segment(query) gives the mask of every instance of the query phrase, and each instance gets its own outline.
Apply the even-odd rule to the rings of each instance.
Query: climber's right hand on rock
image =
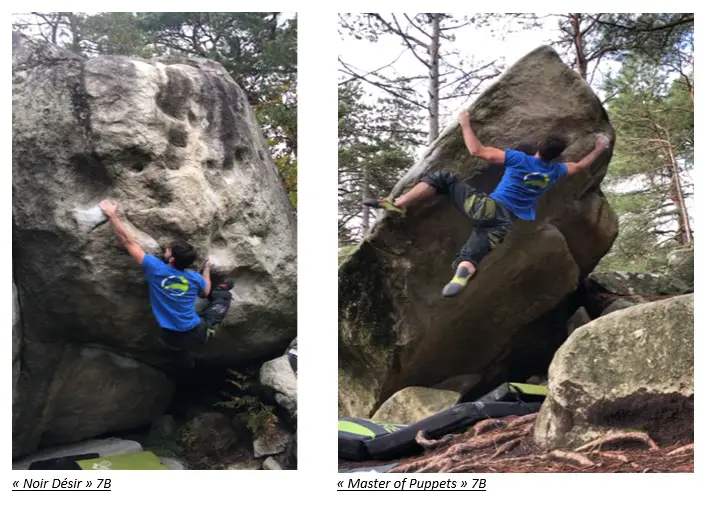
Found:
[[[118,202],[110,199],[106,199],[101,201],[98,205],[103,212],[107,217],[111,217],[115,215],[117,211],[118,206]]]
[[[465,110],[460,113],[459,117],[459,121],[461,125],[469,125],[470,123],[470,115],[468,110]]]
[[[604,150],[608,148],[610,144],[610,142],[609,138],[605,135],[598,135],[596,140],[595,145],[597,149]]]

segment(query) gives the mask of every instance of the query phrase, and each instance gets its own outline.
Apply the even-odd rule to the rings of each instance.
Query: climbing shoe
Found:
[[[455,296],[464,289],[472,275],[467,267],[461,266],[457,270],[452,280],[443,288],[442,295],[445,297],[451,297]]]
[[[228,291],[232,290],[234,286],[234,282],[232,279],[228,279],[223,282],[219,284],[217,284],[217,287],[221,288]]]
[[[391,212],[395,212],[401,214],[403,217],[406,213],[406,209],[397,206],[393,204],[392,200],[382,198],[380,199],[375,199],[372,198],[363,200],[363,205],[374,208],[381,209]]]

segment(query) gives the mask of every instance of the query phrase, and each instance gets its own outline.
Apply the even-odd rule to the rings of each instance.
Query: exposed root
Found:
[[[673,450],[669,452],[665,455],[670,456],[671,456],[683,454],[689,452],[694,452],[694,443],[691,443]]]
[[[609,431],[601,438],[583,445],[574,451],[559,450],[547,452],[541,450],[532,442],[532,431],[536,415],[517,418],[489,419],[476,424],[472,432],[450,435],[438,440],[428,439],[425,433],[419,432],[416,437],[417,442],[425,448],[425,454],[414,459],[403,461],[391,471],[405,473],[474,473],[497,472],[505,473],[526,472],[598,472],[603,473],[626,472],[693,472],[693,444],[661,449],[646,433],[615,430]],[[601,451],[601,445],[622,442],[638,442],[637,446]],[[583,454],[577,451],[590,451]]]
[[[487,461],[493,459],[517,446],[522,441],[518,438],[509,441],[500,446],[493,455],[489,457]]]
[[[473,434],[476,436],[492,430],[496,428],[502,427],[506,425],[506,419],[488,419],[477,422],[474,426],[473,429]]]
[[[584,456],[574,452],[567,452],[556,450],[543,457],[544,458],[549,458],[574,463],[583,467],[594,466],[594,462]]]
[[[638,432],[616,431],[610,431],[604,436],[598,439],[583,445],[576,449],[576,452],[580,452],[591,449],[596,447],[600,448],[605,444],[629,442],[641,442],[647,444],[651,450],[659,450],[658,446],[647,433]]]
[[[536,413],[525,415],[513,420],[507,424],[507,429],[511,429],[525,424],[534,422],[537,418],[539,413]]]
[[[415,440],[419,445],[425,449],[436,449],[447,445],[451,442],[454,437],[455,436],[451,434],[436,440],[427,438],[426,433],[421,430],[416,435]]]
[[[630,461],[627,457],[623,455],[618,453],[608,452],[594,451],[594,453],[598,453],[601,456],[617,459],[622,462],[629,463]]]

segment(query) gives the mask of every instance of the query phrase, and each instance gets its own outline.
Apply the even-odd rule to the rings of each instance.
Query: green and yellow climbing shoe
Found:
[[[397,206],[393,204],[392,200],[382,198],[380,199],[375,199],[371,198],[363,200],[363,205],[371,207],[381,209],[391,212],[395,212],[405,216],[406,212],[406,209]]]
[[[452,280],[443,288],[442,295],[445,297],[451,297],[455,296],[466,286],[468,281],[472,276],[468,268],[461,265],[457,270]]]

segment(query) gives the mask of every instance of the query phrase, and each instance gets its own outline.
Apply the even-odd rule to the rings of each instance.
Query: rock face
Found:
[[[443,299],[439,291],[452,275],[450,264],[471,231],[471,224],[444,198],[409,211],[407,217],[381,216],[370,236],[339,267],[339,414],[367,417],[389,396],[408,385],[431,386],[456,375],[480,374],[485,384],[501,382],[509,364],[521,359],[546,368],[555,349],[565,339],[547,342],[545,327],[565,327],[571,313],[553,313],[610,248],[617,234],[617,218],[598,188],[606,172],[610,154],[605,154],[585,173],[561,181],[539,201],[537,222],[519,222],[502,245],[483,261],[478,274],[465,291],[456,299]],[[614,136],[605,111],[588,85],[563,63],[552,49],[544,47],[530,53],[505,73],[499,81],[480,96],[472,107],[473,126],[482,143],[506,149],[557,130],[570,138],[563,160],[576,160],[591,152],[598,131]],[[463,143],[460,127],[455,123],[446,128],[421,159],[392,190],[392,197],[400,194],[427,173],[437,170],[453,171],[484,192],[494,189],[503,171],[471,157]],[[518,340],[536,356],[525,356],[524,348],[512,350]],[[528,369],[526,375],[542,372]]]
[[[446,390],[418,387],[408,387],[396,393],[391,397],[377,410],[372,418],[373,421],[380,421],[398,424],[412,424],[451,407],[457,403],[461,396],[458,392]]]
[[[199,415],[191,421],[190,428],[190,432],[187,443],[191,452],[216,458],[224,454],[237,443],[237,434],[229,418],[223,414],[216,412],[207,412]]]
[[[693,436],[694,353],[693,325],[694,295],[689,294],[627,308],[600,318],[577,329],[557,352],[549,368],[549,394],[541,409],[534,432],[535,441],[543,448],[573,447],[590,441],[610,428],[645,429],[655,441],[664,445],[691,440]]]
[[[285,409],[293,422],[297,419],[297,378],[290,364],[288,355],[283,355],[278,358],[264,363],[260,371],[260,383],[280,406]]]
[[[13,425],[13,431],[18,411],[17,398],[17,384],[20,373],[20,358],[22,342],[22,332],[19,302],[17,295],[17,289],[13,280],[12,287],[12,387],[13,395],[12,399]]]
[[[639,296],[644,297],[674,294],[683,294],[690,290],[688,286],[680,280],[668,275],[646,273],[624,272],[601,272],[590,274],[586,282],[597,285],[602,291],[616,295],[623,296]]]
[[[668,255],[668,271],[672,276],[682,280],[689,286],[694,287],[694,249],[690,247],[672,250]]]
[[[92,427],[80,436],[90,436],[101,429],[129,429],[138,419],[148,423],[167,403],[173,385],[147,363],[159,365],[164,356],[148,301],[148,290],[141,271],[122,248],[96,205],[103,197],[119,198],[121,219],[148,253],[157,254],[174,239],[185,239],[197,248],[200,262],[208,255],[214,260],[214,280],[232,276],[236,282],[232,306],[217,338],[211,339],[200,357],[203,363],[228,365],[283,351],[296,334],[296,219],[245,95],[220,65],[206,60],[190,59],[150,62],[114,56],[85,59],[57,48],[13,35],[13,271],[22,308],[23,332],[22,372],[16,384],[21,406],[15,415],[14,457],[52,440],[65,439],[69,421]],[[106,348],[111,355],[131,355],[136,360],[129,370],[141,379],[133,381],[114,360],[90,354],[88,348]],[[108,409],[107,400],[124,399]],[[58,380],[68,372],[70,382]]]

